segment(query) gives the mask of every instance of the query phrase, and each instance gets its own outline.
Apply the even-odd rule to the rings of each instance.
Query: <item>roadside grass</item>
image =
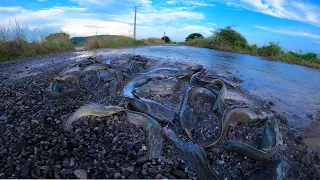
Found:
[[[200,47],[213,49],[221,51],[227,51],[254,55],[263,57],[275,61],[281,61],[293,64],[296,64],[306,66],[312,68],[320,69],[320,60],[317,54],[309,52],[310,53],[304,53],[300,52],[298,53],[290,51],[286,53],[283,48],[277,43],[272,42],[259,48],[256,44],[249,45],[245,37],[241,34],[235,30],[234,30],[232,26],[228,26],[224,28],[219,28],[213,32],[212,36],[205,38],[199,38],[187,41],[182,43],[183,45]]]
[[[153,45],[162,44],[166,44],[162,39],[158,38],[149,38],[145,40],[145,44],[148,45]]]
[[[39,55],[51,54],[74,50],[74,46],[67,33],[60,32],[53,34],[47,34],[43,32],[37,32],[37,34],[31,34],[27,31],[28,27],[27,25],[23,26],[16,22],[12,23],[13,22],[4,23],[0,24],[0,62],[2,62],[22,58],[31,57]]]
[[[166,43],[162,40],[158,38],[149,38],[145,40],[144,39],[140,40],[136,40],[133,38],[126,36],[105,37],[99,38],[95,36],[94,36],[85,41],[84,43],[84,47],[86,50],[104,48],[110,48],[121,47],[138,46],[149,45],[164,44]]]

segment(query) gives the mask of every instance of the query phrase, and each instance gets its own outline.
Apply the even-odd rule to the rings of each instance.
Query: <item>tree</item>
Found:
[[[167,43],[171,42],[170,38],[167,36],[163,36],[161,39]]]
[[[187,41],[197,38],[204,38],[201,34],[197,33],[193,33],[191,34],[187,37],[185,41]]]

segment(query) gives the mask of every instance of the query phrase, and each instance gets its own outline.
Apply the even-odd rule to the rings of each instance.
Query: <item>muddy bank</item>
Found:
[[[0,158],[1,178],[106,178],[191,178],[196,176],[178,156],[176,151],[171,147],[170,143],[166,142],[164,156],[158,159],[149,160],[146,154],[146,145],[144,139],[143,131],[128,122],[124,113],[109,117],[101,118],[88,117],[76,125],[74,134],[66,133],[63,129],[62,124],[70,114],[83,105],[89,103],[99,103],[105,105],[117,105],[124,106],[126,101],[123,95],[123,87],[134,77],[127,77],[118,87],[116,97],[110,97],[106,91],[95,91],[77,94],[64,98],[52,98],[48,92],[48,87],[52,79],[70,63],[85,57],[85,52],[76,52],[79,57],[75,58],[73,54],[68,54],[23,60],[23,65],[11,62],[0,65],[1,78],[0,91],[2,98],[0,106],[0,135],[1,139]],[[303,143],[303,136],[296,135],[294,130],[289,130],[287,119],[279,115],[277,119],[283,138],[284,144],[276,156],[265,161],[255,161],[235,153],[217,150],[207,151],[207,158],[212,169],[222,178],[235,179],[252,177],[257,171],[272,167],[273,162],[280,160],[288,162],[286,179],[317,179],[320,175],[320,155]],[[149,59],[150,63],[146,71],[159,67],[173,67],[184,68],[189,65],[181,63],[159,63],[158,59]],[[121,61],[128,59],[131,55],[124,54],[103,57]],[[237,77],[228,79],[237,86],[238,81]],[[36,66],[38,62],[52,62],[42,66]],[[27,71],[23,76],[14,74]],[[164,99],[157,97],[151,97],[159,101]]]

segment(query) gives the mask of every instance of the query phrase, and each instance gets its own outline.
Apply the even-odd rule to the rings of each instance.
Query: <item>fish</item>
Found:
[[[198,145],[191,142],[186,142],[178,137],[172,130],[165,127],[162,127],[162,132],[166,138],[167,139],[171,142],[178,151],[182,158],[190,169],[192,169],[196,173],[198,178],[202,180],[209,180],[216,179],[218,180],[219,178],[213,171],[210,167],[206,157],[206,155],[203,149],[199,146]]]
[[[126,109],[127,116],[127,120],[131,123],[135,125],[144,129],[145,133],[147,150],[149,155],[153,158],[158,158],[162,153],[164,138],[161,132],[162,128],[160,124],[154,119],[146,114],[135,111],[130,110],[130,108],[128,108],[129,104]]]
[[[122,107],[116,106],[105,106],[98,104],[86,104],[88,105],[84,105],[79,108],[73,113],[72,113],[64,123],[63,126],[65,131],[70,132],[72,129],[72,124],[77,121],[83,117],[89,116],[106,117],[125,111],[126,110]]]

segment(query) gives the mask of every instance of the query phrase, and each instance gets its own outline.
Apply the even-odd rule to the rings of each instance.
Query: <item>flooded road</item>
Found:
[[[165,61],[189,63],[198,63],[206,67],[223,75],[231,76],[235,76],[244,81],[240,85],[247,90],[250,94],[268,102],[270,101],[274,103],[272,109],[285,115],[289,120],[290,126],[295,128],[306,129],[310,125],[312,121],[317,121],[319,117],[320,105],[320,71],[301,66],[265,60],[259,57],[234,53],[216,51],[211,49],[182,46],[145,46],[147,47],[107,49],[100,49],[94,52],[98,54],[103,53],[113,54],[126,53],[141,55]]]

